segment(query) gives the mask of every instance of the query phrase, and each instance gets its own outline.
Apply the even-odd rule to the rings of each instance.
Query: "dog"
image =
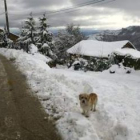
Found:
[[[86,117],[90,117],[89,116],[90,109],[92,111],[96,111],[96,107],[98,98],[97,94],[93,93],[89,94],[84,93],[79,95],[80,105],[83,111],[83,113]]]

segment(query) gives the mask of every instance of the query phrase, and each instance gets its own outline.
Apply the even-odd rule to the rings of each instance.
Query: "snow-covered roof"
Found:
[[[122,48],[128,43],[135,49],[135,48],[132,43],[126,40],[124,41],[108,42],[99,41],[95,40],[84,40],[80,42],[75,45],[71,48],[67,50],[68,53],[73,54],[77,54],[87,56],[102,57],[108,57],[108,55],[109,55],[117,49],[121,49]]]
[[[135,59],[136,59],[140,58],[140,51],[138,51],[133,49],[127,48],[123,48],[125,49],[118,49],[113,52],[115,53],[122,56],[126,56],[126,55],[130,56]]]

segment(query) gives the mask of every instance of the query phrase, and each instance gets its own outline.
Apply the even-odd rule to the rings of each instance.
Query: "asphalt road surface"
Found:
[[[28,86],[26,82],[26,77],[19,71],[17,69],[13,64],[13,62],[0,55],[0,140],[61,140],[61,137],[58,133],[56,128],[55,127],[54,122],[47,119],[48,117],[37,98],[34,96],[32,92]]]

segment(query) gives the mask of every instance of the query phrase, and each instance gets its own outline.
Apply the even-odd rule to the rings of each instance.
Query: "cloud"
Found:
[[[115,29],[132,25],[139,25],[140,21],[140,12],[139,8],[140,2],[139,0],[116,0],[112,2],[108,3],[111,0],[104,0],[104,2],[99,3],[95,5],[91,5],[79,8],[72,12],[69,11],[56,14],[47,15],[49,24],[53,27],[62,27],[68,24],[73,23],[81,26],[86,28],[109,29]],[[62,9],[81,4],[93,2],[98,1],[96,0],[44,0],[10,0],[8,1],[7,1],[9,16],[10,26],[13,27],[21,27],[21,26],[24,21],[28,16],[30,12],[33,12],[33,14],[36,20],[39,17],[45,12],[47,14],[53,11]],[[4,26],[5,22],[5,20],[4,15],[0,15],[0,26]],[[0,7],[1,11],[5,11],[4,10],[3,2],[0,2]]]

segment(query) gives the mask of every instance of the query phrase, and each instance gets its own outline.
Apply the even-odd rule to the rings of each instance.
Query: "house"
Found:
[[[69,49],[68,48],[67,53],[71,54],[72,55],[81,55],[87,57],[105,58],[108,58],[115,50],[120,49],[126,49],[124,48],[136,50],[135,46],[129,41],[127,40],[123,41],[107,42],[100,41],[94,40],[84,40],[80,42],[75,45]]]
[[[71,54],[72,57],[70,57],[71,59],[74,58],[79,58],[79,56],[81,56],[85,59],[88,60],[92,60],[92,62],[96,65],[96,63],[94,63],[95,62],[99,60],[102,60],[103,63],[106,59],[107,61],[110,55],[111,57],[111,54],[114,54],[114,63],[117,64],[121,63],[126,67],[134,68],[136,70],[140,70],[140,53],[130,41],[123,41],[107,42],[92,40],[83,40],[75,45],[71,48],[67,50],[67,53]],[[94,70],[93,65],[90,69],[90,70]],[[74,56],[76,57],[73,57]]]
[[[15,43],[18,38],[20,37],[12,33],[9,34],[9,39],[13,41]],[[3,32],[2,28],[1,30],[0,28],[0,32]]]

